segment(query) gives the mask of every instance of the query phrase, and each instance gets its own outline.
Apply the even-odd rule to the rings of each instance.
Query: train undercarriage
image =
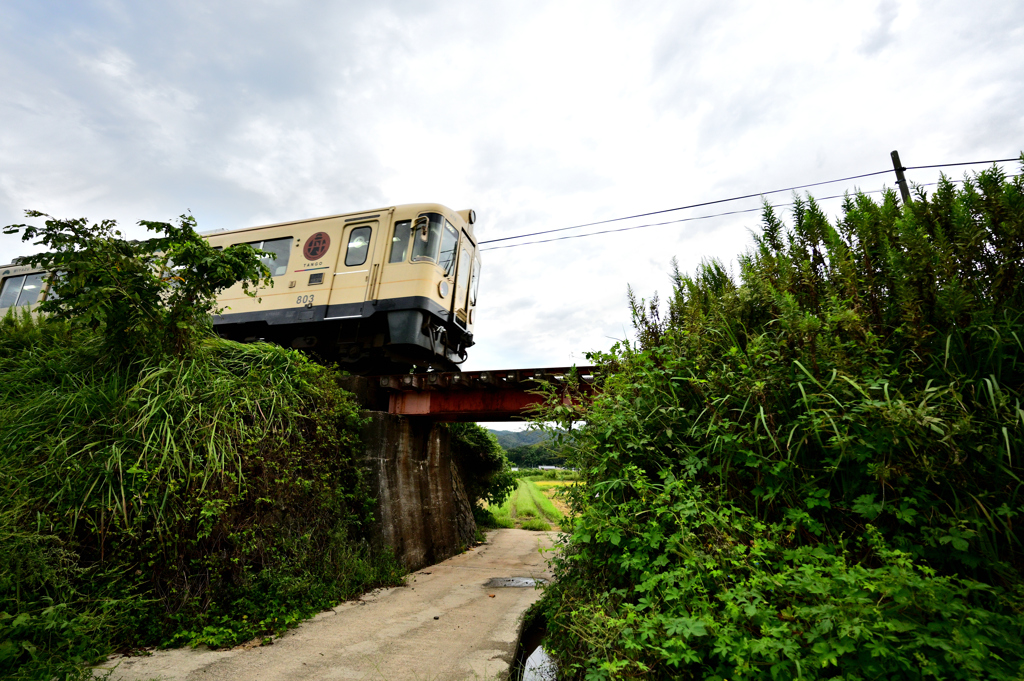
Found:
[[[455,324],[449,324],[424,311],[412,309],[381,312],[365,318],[342,319],[275,324],[260,320],[231,323],[215,322],[214,328],[221,337],[241,342],[266,342],[300,350],[324,364],[336,364],[342,369],[355,374],[370,375],[431,371],[458,372],[460,364],[466,360],[467,350],[473,344],[472,335]]]

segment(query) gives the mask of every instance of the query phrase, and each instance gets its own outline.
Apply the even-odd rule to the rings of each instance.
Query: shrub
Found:
[[[554,481],[561,480],[572,480],[576,479],[576,475],[574,471],[570,470],[550,470],[532,469],[528,468],[512,472],[516,479],[529,479],[538,481],[545,480],[550,480]]]
[[[891,191],[878,203],[862,195],[846,197],[842,216],[833,225],[812,199],[797,199],[790,229],[768,207],[753,250],[741,258],[738,284],[715,262],[704,263],[692,277],[676,273],[667,311],[631,297],[638,340],[592,356],[603,368],[602,394],[575,410],[554,402],[542,419],[578,425],[566,445],[581,482],[567,491],[575,521],[542,604],[553,636],[547,641],[569,678],[922,678],[1018,678],[1024,665],[1024,558],[1020,512],[1024,417],[1024,181],[992,169],[967,179],[960,189],[944,178],[934,193],[901,208]]]
[[[564,465],[564,460],[557,450],[552,447],[549,441],[509,448],[506,453],[509,460],[512,464],[523,468],[535,468],[541,466],[560,466]]]

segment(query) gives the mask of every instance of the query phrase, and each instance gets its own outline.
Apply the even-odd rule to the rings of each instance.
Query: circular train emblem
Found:
[[[317,232],[308,238],[304,245],[303,252],[306,260],[310,261],[317,260],[326,253],[330,245],[330,240],[329,235],[325,232]]]

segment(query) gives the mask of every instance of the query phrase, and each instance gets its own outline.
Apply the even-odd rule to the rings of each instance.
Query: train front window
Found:
[[[390,263],[403,262],[407,260],[411,231],[411,220],[405,220],[394,223],[395,225],[389,261]]]
[[[419,228],[412,235],[413,244],[412,257],[412,262],[437,262],[439,248],[445,220],[439,213],[427,213],[420,217],[427,217],[429,222],[426,234]]]
[[[350,234],[345,260],[345,266],[356,266],[364,264],[366,262],[371,231],[371,227],[359,227],[352,230]]]
[[[263,241],[250,242],[247,244],[255,249],[265,251],[271,254],[261,257],[261,261],[271,272],[273,276],[280,276],[286,274],[291,250],[292,236],[283,238]]]
[[[441,242],[439,265],[445,270],[445,275],[450,274],[454,264],[458,237],[458,233],[452,225],[445,219],[444,226],[444,231]]]

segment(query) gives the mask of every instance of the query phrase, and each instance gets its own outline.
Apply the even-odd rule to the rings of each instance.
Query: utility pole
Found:
[[[904,205],[908,205],[911,201],[911,199],[904,173],[905,167],[901,164],[898,151],[894,150],[890,153],[896,175],[899,188],[903,199]]]

